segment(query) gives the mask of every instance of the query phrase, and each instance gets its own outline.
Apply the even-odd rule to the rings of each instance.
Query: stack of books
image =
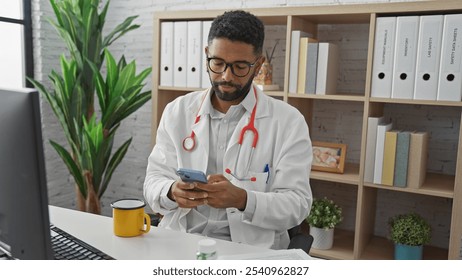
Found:
[[[290,64],[289,71],[289,93],[308,94],[335,94],[337,89],[337,84],[339,57],[339,49],[337,45],[327,42],[319,42],[308,33],[294,29],[291,34]]]
[[[366,154],[364,180],[366,182],[383,185],[399,187],[420,188],[425,181],[428,145],[428,132],[394,130],[392,122],[386,122],[383,116],[381,117],[369,117],[366,144]]]

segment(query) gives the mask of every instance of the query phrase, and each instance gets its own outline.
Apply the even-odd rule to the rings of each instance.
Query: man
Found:
[[[157,131],[156,144],[149,158],[144,189],[146,201],[154,211],[163,215],[160,226],[183,231],[270,248],[287,248],[289,241],[287,230],[299,224],[307,217],[312,201],[309,179],[312,157],[312,148],[307,125],[303,117],[296,109],[285,103],[267,96],[253,85],[252,81],[265,59],[262,55],[264,36],[264,27],[261,21],[251,14],[243,11],[230,11],[216,18],[212,24],[205,53],[207,65],[212,87],[206,91],[194,92],[178,98],[166,106]],[[208,183],[183,183],[175,173],[178,168],[186,168],[200,170],[208,174]],[[254,132],[244,129],[244,127],[255,128]],[[238,143],[243,136],[242,144]]]

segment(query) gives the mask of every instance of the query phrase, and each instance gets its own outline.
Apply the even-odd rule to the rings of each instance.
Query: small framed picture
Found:
[[[313,158],[312,165],[312,170],[321,171],[331,172],[336,173],[343,173],[345,164],[347,146],[346,144],[312,141]]]

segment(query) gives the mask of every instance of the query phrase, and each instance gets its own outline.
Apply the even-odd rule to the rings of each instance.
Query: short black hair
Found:
[[[254,15],[248,12],[240,10],[235,10],[233,11],[228,11],[214,19],[208,36],[208,44],[210,45],[215,38],[225,38],[234,41],[243,42],[252,45],[254,48],[254,52],[257,56],[262,54],[264,35],[264,26],[261,20]]]

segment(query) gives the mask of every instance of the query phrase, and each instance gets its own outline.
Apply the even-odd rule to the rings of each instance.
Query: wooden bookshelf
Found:
[[[424,185],[418,189],[392,187],[363,182],[364,173],[367,121],[369,116],[374,116],[383,111],[386,106],[404,106],[411,111],[413,106],[449,107],[459,111],[459,124],[462,113],[462,102],[449,102],[414,100],[402,100],[386,98],[370,98],[375,25],[376,18],[380,16],[427,15],[435,14],[462,13],[462,0],[446,0],[442,6],[441,1],[434,1],[341,5],[282,7],[247,9],[252,13],[261,18],[265,25],[281,25],[285,27],[285,58],[283,74],[284,78],[279,91],[267,93],[296,107],[304,116],[310,127],[316,117],[313,109],[318,100],[333,102],[352,102],[363,108],[361,121],[350,124],[361,132],[360,154],[358,163],[347,162],[344,174],[311,172],[311,181],[321,181],[357,186],[356,211],[353,231],[336,229],[333,248],[329,250],[320,250],[312,249],[313,256],[329,259],[393,259],[393,245],[386,238],[375,235],[377,199],[379,191],[385,189],[397,195],[423,195],[436,199],[452,199],[450,234],[446,249],[428,247],[424,248],[424,259],[459,259],[461,245],[462,225],[462,128],[459,128],[455,174],[438,174],[428,173]],[[364,68],[364,91],[351,93],[340,93],[333,95],[303,95],[288,92],[291,30],[301,30],[312,33],[315,37],[320,34],[319,26],[324,24],[341,25],[369,25],[369,33],[367,42],[363,42],[367,47],[367,62]],[[204,11],[163,11],[154,13],[153,79],[152,102],[152,144],[155,144],[155,134],[163,110],[168,102],[186,93],[201,89],[189,88],[159,87],[160,43],[160,24],[164,21],[195,20],[210,20],[226,11],[224,10],[206,10]]]

